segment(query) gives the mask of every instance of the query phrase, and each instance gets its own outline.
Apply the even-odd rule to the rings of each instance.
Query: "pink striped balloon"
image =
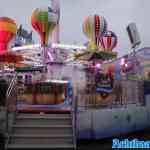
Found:
[[[101,48],[105,51],[112,51],[117,45],[117,37],[115,33],[111,31],[107,31],[104,35],[105,36],[102,36],[99,40],[99,48]]]

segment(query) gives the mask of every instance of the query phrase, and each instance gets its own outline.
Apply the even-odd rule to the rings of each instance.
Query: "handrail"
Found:
[[[13,110],[14,108],[13,106],[15,106],[15,110],[14,109],[13,112],[14,118],[16,114],[17,97],[17,90],[16,92],[17,88],[16,85],[17,80],[17,76],[15,73],[15,75],[11,81],[6,93],[6,107],[5,105],[6,111],[6,125],[5,132],[8,137],[6,138],[9,138],[9,120],[10,122],[9,118],[9,114],[10,106],[12,106]],[[15,101],[13,103],[13,101],[15,97]],[[13,117],[12,119],[14,119]]]
[[[77,103],[78,105],[77,99],[78,101],[77,92],[76,94],[73,90],[72,104],[72,118],[73,132],[73,139],[74,147],[76,150],[77,142]]]
[[[6,97],[9,97],[13,87],[16,81],[17,77],[17,75],[15,75],[12,80],[9,87],[8,88],[6,93]]]

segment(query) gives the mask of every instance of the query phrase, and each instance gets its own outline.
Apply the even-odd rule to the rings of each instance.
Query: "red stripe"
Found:
[[[100,23],[99,16],[95,15],[94,17],[95,23],[95,40],[97,44],[98,42],[98,38],[99,34],[100,30],[99,32],[100,27],[99,29]]]
[[[0,17],[0,21],[3,21],[8,22],[14,24],[16,24],[14,20],[10,18],[6,17]]]
[[[105,50],[105,46],[103,38],[101,40],[101,45],[104,50]]]
[[[110,50],[111,50],[112,39],[109,35],[109,37],[107,37],[107,49]]]

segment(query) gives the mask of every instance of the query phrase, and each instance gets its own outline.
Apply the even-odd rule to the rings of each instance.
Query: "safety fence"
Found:
[[[96,83],[92,82],[87,84],[85,87],[86,88],[81,88],[81,86],[80,85],[76,86],[77,90],[77,101],[78,107],[87,108],[105,108],[110,107],[108,108],[119,107],[125,107],[129,104],[143,105],[145,104],[144,91],[144,82],[142,81],[123,80],[122,80],[120,81],[114,81],[113,84],[112,89],[106,90],[104,88],[100,91],[97,90],[97,86]]]

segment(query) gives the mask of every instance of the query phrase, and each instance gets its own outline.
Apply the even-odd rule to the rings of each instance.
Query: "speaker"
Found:
[[[140,45],[141,42],[139,33],[135,23],[130,23],[127,27],[126,29],[128,33],[129,38],[132,46],[132,48],[137,47],[135,46]]]

